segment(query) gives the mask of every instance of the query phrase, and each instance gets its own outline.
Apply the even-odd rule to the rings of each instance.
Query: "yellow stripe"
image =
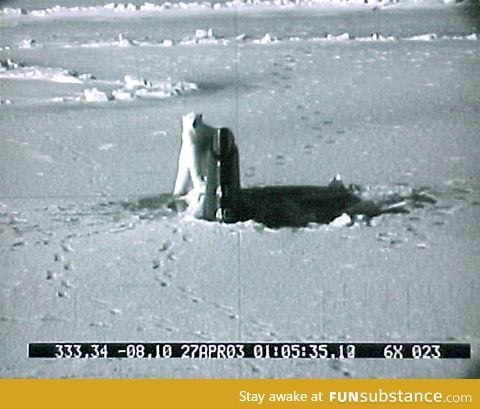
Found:
[[[128,408],[193,408],[224,409],[249,408],[333,408],[431,408],[480,408],[480,380],[474,380],[328,380],[164,380],[93,380],[89,379],[57,380],[11,380],[0,380],[0,396],[2,408],[67,409],[113,408],[117,409]],[[446,403],[450,399],[460,403]]]

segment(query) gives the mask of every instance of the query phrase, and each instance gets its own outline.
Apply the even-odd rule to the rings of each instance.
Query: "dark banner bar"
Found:
[[[423,359],[471,359],[471,345],[466,343],[134,343],[65,343],[33,343],[29,344],[28,358],[80,359],[123,358],[170,359],[176,358],[185,359],[234,359],[247,358],[262,359],[271,358],[294,359]]]

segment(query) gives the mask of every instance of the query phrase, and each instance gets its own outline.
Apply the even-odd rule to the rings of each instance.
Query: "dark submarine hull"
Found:
[[[340,180],[334,179],[328,186],[272,186],[241,188],[238,150],[235,144],[233,133],[227,128],[220,128],[214,138],[208,160],[207,184],[204,205],[204,218],[211,221],[215,220],[227,223],[243,222],[249,220],[253,220],[272,228],[285,227],[302,227],[312,223],[328,223],[353,208],[360,202],[360,198],[355,195],[351,189],[347,189]]]

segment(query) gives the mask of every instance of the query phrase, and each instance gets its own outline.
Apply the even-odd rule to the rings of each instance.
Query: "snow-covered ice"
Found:
[[[107,95],[103,92],[94,87],[94,88],[84,90],[84,96],[86,101],[89,102],[105,102],[109,101]]]
[[[275,1],[165,2],[82,0],[2,1],[0,36],[1,181],[0,190],[0,377],[411,377],[478,377],[480,336],[479,299],[479,110],[479,4],[436,1],[410,2]],[[325,185],[338,172],[363,200],[357,216],[342,215],[329,224],[310,224],[301,228],[271,228],[253,221],[226,225],[196,220],[178,213],[172,203],[172,190],[180,141],[180,117],[187,112],[203,112],[208,123],[233,129],[239,149],[242,187]],[[101,360],[56,361],[30,360],[24,355],[28,342],[112,341],[262,341],[319,342],[324,341],[471,342],[473,360],[386,361],[234,360],[203,361]],[[309,205],[304,203],[291,213],[308,219]]]

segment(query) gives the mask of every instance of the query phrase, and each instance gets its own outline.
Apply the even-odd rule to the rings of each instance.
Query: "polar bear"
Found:
[[[208,125],[203,122],[203,114],[190,113],[182,116],[182,139],[178,162],[177,173],[173,192],[174,196],[180,196],[189,193],[190,181],[193,186],[193,189],[201,192],[205,190],[205,184],[207,172],[207,164],[206,164],[208,153],[217,130],[213,127]]]
[[[203,121],[203,114],[191,112],[182,117],[181,126],[181,135],[182,141],[179,155],[177,173],[173,191],[173,195],[177,197],[182,197],[188,205],[187,213],[191,214],[195,217],[202,218],[203,205],[206,187],[207,167],[207,160],[217,129],[207,124]]]

